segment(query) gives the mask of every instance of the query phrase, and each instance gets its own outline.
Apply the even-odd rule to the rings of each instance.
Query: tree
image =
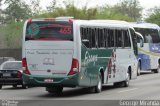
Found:
[[[47,8],[47,9],[49,12],[53,12],[55,10],[56,6],[56,0],[52,0],[50,3],[50,4]]]
[[[7,22],[10,20],[14,20],[18,19],[16,20],[24,19],[28,18],[31,14],[31,10],[27,4],[21,0],[6,0],[5,3],[6,6],[7,4],[7,7],[4,11],[6,23]]]
[[[31,4],[30,6],[32,10],[32,16],[35,16],[40,14],[42,9],[40,5],[40,0],[30,0]]]
[[[158,24],[160,27],[160,7],[153,7],[155,8],[150,9],[148,14],[151,14],[144,20],[147,22]]]
[[[114,6],[105,5],[105,6],[98,8],[98,11],[95,17],[97,18],[95,19],[106,19],[117,20],[132,21],[134,20],[132,18],[127,16],[127,15],[122,14],[122,13],[115,10]]]
[[[140,4],[138,0],[122,0],[122,1],[118,3],[114,6],[113,7],[114,10],[126,16],[131,17],[134,21],[138,21],[141,20],[142,16],[142,6],[141,8]]]
[[[4,22],[4,16],[2,8],[3,3],[2,5],[2,0],[0,0],[0,24],[3,24]]]

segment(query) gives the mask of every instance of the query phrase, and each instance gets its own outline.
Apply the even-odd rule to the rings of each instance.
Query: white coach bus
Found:
[[[137,78],[137,70],[138,62],[136,57],[137,53],[137,35],[134,30],[126,22],[116,21],[109,21],[106,23],[90,21],[80,20],[75,20],[68,18],[64,18],[60,18],[48,19],[37,19],[27,20],[24,25],[23,36],[22,63],[24,71],[23,78],[24,82],[29,85],[46,87],[46,90],[50,93],[61,93],[64,87],[90,87],[94,89],[94,91],[98,93],[101,92],[102,85],[111,83],[115,85],[129,86],[129,80]]]
[[[139,63],[139,71],[138,75],[140,75],[140,72],[145,71],[149,71],[151,70],[156,73],[159,73],[160,69],[160,29],[158,25],[150,23],[146,23],[142,22],[143,23],[138,23],[134,22],[136,23],[131,23],[134,28],[137,32],[141,33],[144,38],[144,47],[140,48],[139,46],[138,51],[138,58],[137,56]]]

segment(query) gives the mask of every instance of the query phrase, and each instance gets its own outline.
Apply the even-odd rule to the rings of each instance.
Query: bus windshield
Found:
[[[159,33],[157,29],[153,29],[141,28],[135,28],[135,30],[143,35],[144,39],[144,43],[159,43],[160,41],[160,37]]]
[[[68,22],[60,22],[44,21],[32,21],[34,22],[29,22],[27,25],[26,30],[26,34],[25,38],[26,42],[28,40],[64,40],[73,41],[73,24]]]

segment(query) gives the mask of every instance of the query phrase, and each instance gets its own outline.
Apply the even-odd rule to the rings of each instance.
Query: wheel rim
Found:
[[[158,74],[160,72],[160,68],[158,68],[157,71]]]
[[[137,75],[141,74],[140,73],[140,68],[138,66]]]
[[[160,70],[160,66],[159,64],[157,71],[159,74]]]
[[[140,75],[140,62],[138,65],[137,75]]]
[[[129,79],[129,73],[127,73],[127,77],[126,84],[129,85],[129,81],[130,77]]]
[[[99,78],[98,87],[99,91],[100,90],[102,89],[102,85],[101,78]]]

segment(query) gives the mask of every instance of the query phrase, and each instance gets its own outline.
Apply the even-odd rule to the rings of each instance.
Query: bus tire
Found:
[[[0,85],[0,89],[2,89],[2,85]]]
[[[127,76],[127,77],[125,81],[119,82],[119,86],[122,87],[128,87],[129,85],[130,79],[130,75],[128,71]]]
[[[115,87],[121,87],[122,83],[121,85],[122,82],[116,82],[112,85]]]
[[[130,72],[127,73],[127,77],[126,81],[122,82],[124,83],[124,87],[128,87],[129,86],[130,78]]]
[[[141,63],[139,61],[138,63],[138,67],[137,72],[137,76],[140,76],[141,67]]]
[[[102,90],[102,77],[101,73],[99,73],[98,78],[98,82],[96,86],[94,87],[95,91],[95,93],[100,93]]]
[[[50,93],[61,94],[63,90],[63,87],[46,87],[46,92],[47,90],[49,94]]]
[[[155,73],[159,73],[160,71],[160,65],[158,65],[158,67],[155,71]]]
[[[159,73],[160,71],[159,65],[157,69],[153,69],[152,72],[157,73]]]

